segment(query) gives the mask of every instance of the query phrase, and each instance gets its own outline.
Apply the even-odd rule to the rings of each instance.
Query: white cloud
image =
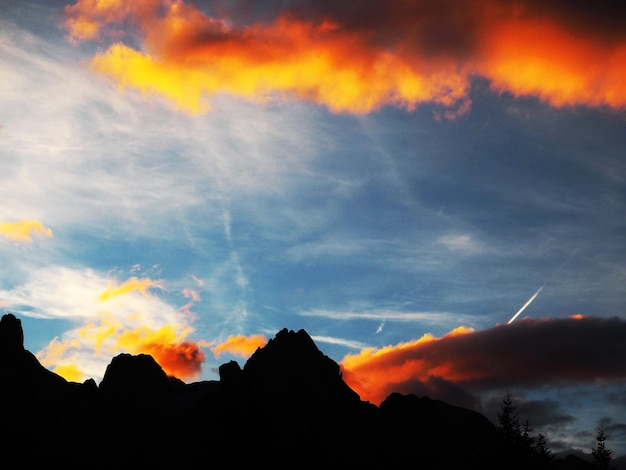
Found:
[[[437,239],[437,243],[444,246],[447,249],[453,252],[457,252],[467,254],[477,254],[482,253],[486,250],[469,234],[461,233],[462,234],[449,234],[441,236]]]
[[[66,319],[77,322],[82,322],[99,316],[104,312],[122,321],[133,317],[151,328],[178,322],[181,318],[177,308],[168,304],[159,297],[151,294],[148,290],[144,293],[133,291],[101,301],[100,297],[109,287],[124,283],[128,279],[119,279],[108,277],[88,268],[73,269],[63,266],[51,266],[46,268],[34,269],[28,273],[28,279],[23,284],[7,290],[0,290],[0,295],[6,308],[26,316],[45,319]]]

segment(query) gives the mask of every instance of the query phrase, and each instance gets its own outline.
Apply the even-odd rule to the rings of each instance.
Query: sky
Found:
[[[626,7],[622,2],[453,0],[359,1],[142,0],[0,1],[0,309],[21,319],[27,347],[45,366],[71,381],[101,380],[112,357],[122,352],[152,354],[166,372],[188,382],[218,379],[217,367],[232,359],[242,364],[281,329],[306,330],[322,352],[340,364],[345,381],[365,400],[378,404],[392,391],[422,395],[478,410],[493,420],[507,391],[535,432],[546,434],[552,452],[573,449],[589,453],[597,426],[604,425],[616,455],[626,454]]]

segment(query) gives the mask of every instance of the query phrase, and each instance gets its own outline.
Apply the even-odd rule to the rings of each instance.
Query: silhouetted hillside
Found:
[[[55,464],[65,467],[110,468],[116,467],[171,468],[197,467],[239,469],[247,468],[310,469],[335,467],[372,469],[409,467],[431,469],[532,469],[520,450],[503,441],[495,426],[479,413],[425,397],[392,393],[379,407],[364,401],[343,381],[338,364],[323,354],[304,330],[296,332],[284,329],[251,356],[242,368],[234,360],[219,367],[220,380],[188,383],[166,375],[150,355],[120,354],[112,359],[99,386],[91,378],[82,384],[69,382],[41,366],[33,354],[24,349],[21,321],[8,313],[0,322],[0,366],[3,439],[1,456],[4,462],[20,462],[2,468],[33,467]],[[554,461],[553,468],[566,470],[585,467],[575,458]]]

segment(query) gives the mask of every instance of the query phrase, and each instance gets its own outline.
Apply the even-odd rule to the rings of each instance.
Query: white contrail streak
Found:
[[[511,324],[536,298],[543,288],[543,284],[530,298],[518,311],[508,322],[508,324]]]
[[[571,252],[571,253],[552,273],[544,283],[530,298],[519,310],[507,323],[510,324],[531,304],[542,290],[546,284],[550,282],[552,278],[556,276],[572,257],[578,252],[578,247]]]

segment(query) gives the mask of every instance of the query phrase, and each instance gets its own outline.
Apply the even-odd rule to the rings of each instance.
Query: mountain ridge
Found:
[[[3,407],[5,438],[0,459],[16,458],[25,465],[42,465],[57,462],[67,466],[105,468],[115,465],[163,468],[191,466],[199,462],[235,469],[256,466],[278,468],[318,469],[330,466],[350,468],[391,468],[413,462],[421,469],[535,469],[522,450],[504,441],[494,425],[483,414],[426,397],[392,393],[378,406],[365,401],[343,381],[339,365],[320,351],[306,331],[282,329],[263,347],[256,350],[242,367],[234,360],[219,366],[219,380],[186,383],[175,377],[168,377],[151,355],[121,353],[112,359],[100,384],[88,378],[84,383],[69,382],[43,367],[32,353],[24,349],[21,321],[12,314],[5,314],[0,321],[0,401]],[[552,469],[592,468],[569,458],[553,462]],[[19,451],[25,444],[28,452]]]

